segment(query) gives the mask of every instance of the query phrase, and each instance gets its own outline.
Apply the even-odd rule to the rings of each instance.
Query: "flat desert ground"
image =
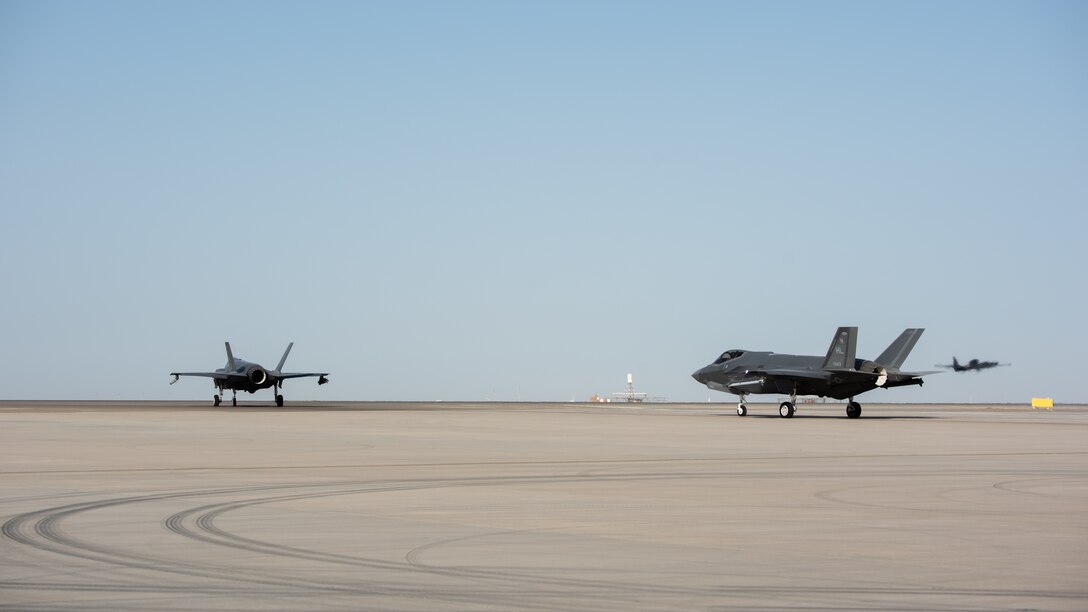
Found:
[[[1088,610],[1088,407],[1058,406],[1052,413],[1021,406],[865,405],[862,419],[845,419],[843,404],[803,405],[794,419],[778,418],[776,404],[752,405],[748,417],[737,417],[734,404],[301,403],[280,408],[256,402],[215,409],[203,402],[0,402],[0,608],[24,610],[721,610]]]

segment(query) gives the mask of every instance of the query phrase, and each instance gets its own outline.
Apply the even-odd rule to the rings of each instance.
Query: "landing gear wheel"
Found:
[[[746,416],[747,412],[747,410],[746,406],[742,403],[738,405],[737,412],[738,416]]]
[[[284,399],[282,395],[278,394],[277,394],[275,398],[276,405],[281,408],[284,404]]]
[[[850,402],[847,406],[846,411],[848,418],[859,418],[861,414],[861,405],[856,402]]]
[[[780,416],[784,418],[790,418],[794,415],[795,407],[793,403],[786,401],[788,402],[783,402],[780,406]]]
[[[237,406],[237,401],[236,397],[233,397],[232,400],[232,404],[233,406]]]
[[[217,394],[213,396],[214,407],[215,406],[216,407],[220,406],[221,400],[220,396]]]

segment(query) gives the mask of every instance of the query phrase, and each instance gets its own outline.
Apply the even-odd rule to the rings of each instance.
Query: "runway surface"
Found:
[[[255,404],[217,408],[194,402],[0,402],[0,608],[26,610],[301,610],[800,610],[1088,610],[1088,408],[1060,406],[1048,413],[1017,406],[865,405],[862,419],[845,419],[842,404],[802,406],[794,419],[780,419],[775,405],[755,405],[743,419],[732,404],[585,405],[581,404],[319,403],[282,407]]]

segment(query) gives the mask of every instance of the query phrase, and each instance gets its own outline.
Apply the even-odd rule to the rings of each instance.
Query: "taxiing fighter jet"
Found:
[[[936,364],[935,367],[950,369],[956,372],[971,371],[978,371],[995,367],[1012,365],[1010,364],[1002,364],[995,361],[981,361],[977,359],[972,359],[965,365],[959,363],[955,356],[953,359],[953,363],[949,365],[943,364]]]
[[[738,395],[740,399],[737,410],[739,416],[747,415],[746,395],[772,393],[789,394],[791,400],[781,403],[779,412],[782,417],[792,417],[796,411],[796,395],[812,395],[850,400],[846,409],[847,417],[859,418],[862,406],[853,400],[854,396],[873,389],[924,384],[921,376],[936,372],[903,372],[899,369],[925,329],[918,328],[907,329],[874,361],[855,359],[858,327],[839,327],[825,357],[781,354],[740,350],[728,350],[711,364],[700,369],[692,375],[694,379],[712,389]]]
[[[292,378],[311,377],[318,377],[318,384],[322,385],[328,382],[328,373],[286,373],[281,371],[294,343],[289,343],[275,370],[269,370],[256,363],[249,362],[233,356],[230,344],[226,342],[227,365],[212,372],[174,372],[170,374],[175,377],[171,385],[177,382],[181,376],[194,376],[211,378],[218,392],[214,397],[214,406],[220,406],[221,396],[227,388],[232,390],[232,405],[237,405],[236,391],[241,390],[253,393],[261,389],[274,388],[276,405],[283,406],[284,400],[283,395],[279,393],[284,380]]]

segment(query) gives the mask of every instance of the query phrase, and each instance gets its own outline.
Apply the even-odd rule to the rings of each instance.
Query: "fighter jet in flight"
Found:
[[[972,359],[965,365],[959,363],[955,356],[953,358],[953,363],[949,365],[945,364],[936,364],[935,367],[950,369],[956,372],[971,371],[978,371],[995,367],[1012,365],[999,363],[995,361],[981,361],[977,359]]]
[[[318,377],[318,385],[325,385],[328,381],[328,373],[286,373],[281,371],[294,343],[289,344],[278,364],[274,370],[267,369],[258,364],[250,362],[234,357],[229,342],[225,342],[227,358],[226,366],[211,372],[174,372],[170,374],[175,377],[171,385],[177,382],[181,376],[192,376],[212,378],[218,392],[214,397],[214,406],[220,406],[222,393],[228,389],[232,390],[232,405],[237,406],[237,391],[241,390],[253,393],[261,389],[274,388],[276,406],[284,406],[284,397],[279,391],[285,379],[308,377]]]
[[[746,395],[772,393],[789,394],[791,400],[781,403],[779,413],[787,419],[795,414],[797,395],[812,395],[849,400],[846,410],[848,418],[860,418],[861,405],[854,401],[854,396],[873,389],[923,384],[922,376],[933,372],[904,372],[899,369],[925,329],[918,328],[907,329],[874,361],[855,359],[858,327],[839,327],[825,357],[738,350],[725,351],[717,360],[695,372],[693,378],[708,388],[738,395],[740,399],[737,410],[739,416],[747,415]]]

